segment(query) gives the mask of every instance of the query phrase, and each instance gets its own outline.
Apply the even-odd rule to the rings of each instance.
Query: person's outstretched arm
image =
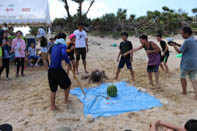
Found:
[[[143,48],[142,44],[140,47],[134,49],[127,52],[122,55],[125,56],[126,56],[135,52],[139,51],[139,50],[143,49]]]
[[[66,52],[66,48],[62,48],[61,52],[63,57],[63,58],[67,64],[70,64],[70,60]]]
[[[159,121],[158,125],[162,126],[166,128],[171,129],[177,131],[181,131],[181,128],[179,127],[166,122],[160,121]]]
[[[173,46],[177,53],[180,53],[178,54],[182,53],[179,48],[175,45],[173,45]]]

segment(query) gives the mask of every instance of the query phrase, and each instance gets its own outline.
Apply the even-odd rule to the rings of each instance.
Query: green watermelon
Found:
[[[117,87],[114,85],[109,85],[107,89],[107,92],[108,96],[112,97],[116,97],[117,95],[117,91],[118,93]]]

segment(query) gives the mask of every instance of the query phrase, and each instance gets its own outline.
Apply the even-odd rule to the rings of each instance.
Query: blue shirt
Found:
[[[50,62],[49,68],[56,69],[61,69],[62,67],[62,60],[65,60],[66,62],[66,63],[70,64],[70,61],[66,52],[67,46],[62,44],[55,44],[54,47],[53,45],[49,51],[51,59],[51,64]]]
[[[197,40],[192,36],[188,38],[187,38],[184,42],[180,49],[180,50],[182,53],[181,65],[180,65],[182,70],[189,71],[197,70]]]
[[[10,51],[9,46],[6,44],[2,47],[3,51],[3,58],[10,58],[10,52],[9,54]],[[5,40],[2,41],[5,42]]]

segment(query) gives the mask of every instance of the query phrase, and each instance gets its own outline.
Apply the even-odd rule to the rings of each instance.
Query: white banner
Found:
[[[48,0],[0,0],[0,24],[6,23],[9,24],[45,24],[49,24],[51,23],[50,19],[48,3]]]

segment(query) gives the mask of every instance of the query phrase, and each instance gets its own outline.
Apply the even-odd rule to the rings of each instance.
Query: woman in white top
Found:
[[[40,45],[41,49],[40,47],[41,55],[41,57],[45,68],[47,68],[48,67],[47,58],[48,49],[47,48],[48,42],[47,42],[45,30],[43,28],[39,28],[38,30],[37,39],[38,37],[40,41]]]

